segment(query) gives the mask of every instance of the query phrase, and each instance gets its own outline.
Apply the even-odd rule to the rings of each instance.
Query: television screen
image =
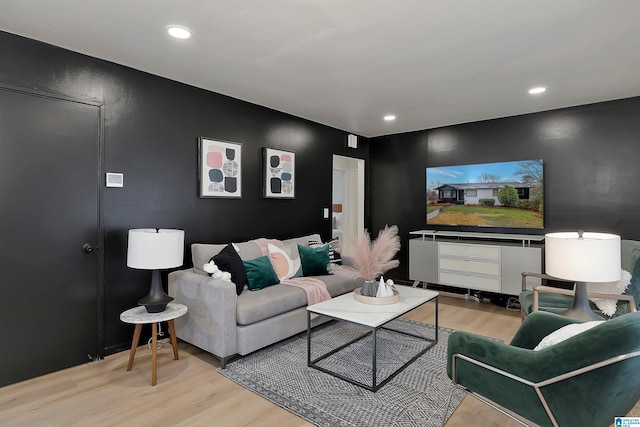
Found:
[[[427,212],[427,225],[445,225],[491,227],[544,228],[543,159],[518,161],[426,168]]]

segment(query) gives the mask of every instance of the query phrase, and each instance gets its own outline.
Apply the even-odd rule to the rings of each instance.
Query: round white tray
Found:
[[[354,290],[353,296],[355,300],[359,302],[367,304],[378,305],[393,304],[399,302],[399,292],[394,289],[393,292],[393,296],[385,297],[373,297],[361,295],[360,288]]]

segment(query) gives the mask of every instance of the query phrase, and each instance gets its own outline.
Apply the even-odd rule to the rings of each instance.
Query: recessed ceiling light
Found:
[[[166,30],[169,35],[175,38],[180,39],[187,39],[191,38],[192,34],[191,30],[185,27],[176,25],[171,25],[166,27]]]
[[[546,91],[546,88],[544,87],[535,87],[529,90],[529,94],[540,94]]]
[[[396,118],[396,116],[394,115],[386,115],[382,118],[386,121],[394,121]]]

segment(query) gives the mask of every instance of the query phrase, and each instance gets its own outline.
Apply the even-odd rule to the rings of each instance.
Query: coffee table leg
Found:
[[[178,352],[177,337],[175,331],[175,326],[174,321],[173,319],[168,321],[169,328],[171,337],[171,341],[173,349],[174,355],[174,360],[178,360],[179,359]]]
[[[311,335],[311,314],[307,309],[307,362],[307,366],[311,366],[311,343],[310,339]]]
[[[377,381],[377,339],[376,335],[377,331],[377,328],[373,328],[372,333],[373,348],[372,349],[372,388],[374,392],[377,391],[376,383]]]
[[[435,340],[437,343],[438,339],[438,328],[439,330],[438,321],[438,303],[439,299],[437,298],[439,297],[438,294],[435,298]]]
[[[132,369],[133,364],[136,351],[139,343],[139,339],[141,334],[142,324],[136,324],[134,330],[134,335],[132,340],[132,344],[129,357],[128,365],[127,367],[127,371],[131,371]]]
[[[152,325],[152,386],[156,386],[156,371],[157,351],[157,332],[158,324],[154,322]]]

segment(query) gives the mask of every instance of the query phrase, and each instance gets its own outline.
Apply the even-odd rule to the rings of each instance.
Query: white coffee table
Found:
[[[400,299],[398,303],[386,305],[375,305],[362,303],[355,300],[352,292],[307,307],[307,338],[308,366],[317,369],[374,392],[383,386],[414,361],[437,343],[438,339],[438,292],[405,286],[397,286]],[[377,379],[377,347],[376,336],[379,329],[386,330],[422,339],[430,343],[425,348],[378,384]],[[317,363],[369,335],[372,334],[372,385],[365,384],[332,371],[318,365]],[[367,333],[339,347],[312,360],[311,355],[311,314],[327,316],[337,320],[349,322],[363,326],[369,329]],[[384,327],[387,323],[432,300],[435,304],[435,335],[433,339],[397,330]]]

